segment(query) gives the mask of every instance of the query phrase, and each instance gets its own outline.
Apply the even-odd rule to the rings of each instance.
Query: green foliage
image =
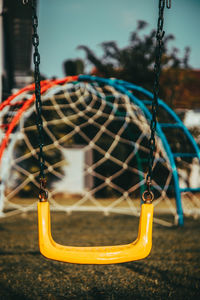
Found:
[[[93,51],[89,47],[81,45],[77,48],[84,50],[88,61],[94,65],[96,75],[106,77],[113,77],[132,82],[150,90],[153,90],[154,75],[153,71],[155,58],[155,40],[156,31],[152,30],[148,35],[142,35],[142,31],[149,25],[144,21],[139,20],[135,31],[131,33],[129,43],[130,44],[123,48],[119,48],[116,41],[103,42],[101,45],[103,52],[102,57],[97,57]],[[162,66],[165,70],[170,68],[175,70],[189,68],[189,57],[190,49],[187,47],[183,58],[178,57],[179,50],[176,48],[169,48],[169,43],[175,39],[172,34],[164,35],[163,44]],[[172,86],[177,84],[176,78],[173,78],[174,82],[171,82]],[[161,95],[165,92],[161,88]]]

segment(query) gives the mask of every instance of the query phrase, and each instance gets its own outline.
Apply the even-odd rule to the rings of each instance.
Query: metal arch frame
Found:
[[[83,80],[98,81],[107,84],[111,85],[127,95],[133,102],[134,103],[139,106],[149,120],[151,120],[151,114],[147,108],[142,101],[135,97],[129,90],[136,90],[146,94],[148,96],[152,98],[153,98],[153,95],[149,92],[142,88],[130,83],[121,80],[113,79],[106,79],[95,77],[87,76],[87,79],[84,74],[83,76],[79,76],[79,80]],[[160,137],[166,152],[169,158],[170,163],[172,167],[172,172],[175,184],[176,203],[178,219],[178,224],[182,227],[184,222],[183,219],[183,211],[182,207],[180,190],[179,185],[179,180],[176,165],[172,153],[170,146],[158,122],[157,124],[157,130],[156,128],[157,133]]]
[[[195,151],[196,152],[187,157],[196,157],[200,160],[200,150],[196,142],[191,134],[174,111],[164,102],[158,98],[158,105],[165,109],[169,114],[175,121],[175,124],[163,124],[157,123],[157,130],[156,128],[157,133],[160,138],[166,152],[168,156],[172,169],[172,173],[174,181],[175,187],[176,205],[177,209],[178,225],[183,226],[184,222],[182,205],[181,198],[181,192],[192,191],[200,191],[200,188],[194,188],[196,189],[188,188],[180,188],[179,183],[179,178],[175,160],[174,157],[183,155],[183,153],[179,153],[175,156],[171,149],[164,132],[163,132],[162,128],[167,127],[181,128],[191,143]],[[144,103],[151,104],[151,100],[150,101],[146,100],[142,101],[140,100],[131,93],[130,90],[138,91],[149,97],[150,99],[153,99],[153,94],[145,89],[141,87],[125,81],[116,79],[107,79],[94,76],[86,75],[81,75],[77,78],[81,81],[95,81],[105,83],[103,84],[108,84],[114,87],[128,96],[135,104],[139,106],[149,120],[151,120],[151,114],[147,107],[146,107]]]
[[[52,81],[44,81],[42,84],[42,93],[47,89],[53,85],[57,83],[63,83],[67,81],[81,81],[98,82],[111,85],[128,96],[135,104],[139,106],[149,120],[151,120],[151,114],[143,102],[133,95],[129,90],[135,90],[140,92],[152,99],[154,94],[141,87],[125,81],[116,79],[106,79],[98,77],[87,75],[80,75],[78,76],[68,77],[63,79]],[[183,212],[181,200],[181,192],[192,191],[200,191],[200,188],[193,189],[189,188],[181,189],[179,186],[179,179],[176,166],[175,160],[170,146],[164,133],[162,129],[165,125],[161,126],[158,122],[157,125],[157,133],[160,137],[163,144],[165,150],[169,158],[170,163],[172,167],[172,172],[175,184],[175,189],[178,223],[179,225],[183,225]],[[200,160],[200,151],[198,146],[192,135],[190,133],[179,118],[167,104],[162,101],[163,100],[158,99],[158,104],[164,108],[172,117],[176,122],[176,126],[182,128],[185,134],[186,134],[194,148],[196,153],[196,157]],[[35,99],[34,94],[30,99],[23,104],[18,113],[9,126],[8,133],[3,140],[0,147],[0,161],[6,146],[8,142],[9,136],[12,131],[15,127],[24,111],[28,108]],[[0,105],[0,110],[2,110],[4,106],[8,105],[16,95],[21,94],[22,92],[33,88],[34,85],[31,85],[21,90],[16,94],[10,97]],[[148,101],[143,101],[147,103]]]

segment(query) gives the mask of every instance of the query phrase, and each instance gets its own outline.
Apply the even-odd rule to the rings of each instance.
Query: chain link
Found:
[[[169,10],[171,7],[171,0],[167,0],[166,5],[166,6]]]
[[[156,149],[155,139],[155,135],[157,123],[157,115],[158,103],[159,85],[159,81],[161,69],[161,61],[163,46],[163,38],[165,33],[163,30],[164,20],[164,16],[165,0],[159,0],[159,14],[157,26],[156,39],[155,61],[154,70],[154,82],[153,91],[152,112],[152,116],[150,128],[151,130],[151,135],[149,141],[149,152],[148,167],[148,171],[146,179],[146,183],[147,189],[143,194],[142,198],[144,202],[148,202],[153,200],[154,196],[151,190],[151,183],[152,179],[153,167],[155,156],[154,158],[154,153]],[[167,8],[171,8],[171,1],[167,1],[166,6],[167,4]]]
[[[36,8],[36,0],[32,0],[32,25],[33,29],[32,38],[32,42],[34,49],[33,57],[34,67],[35,90],[36,104],[36,117],[38,133],[39,146],[39,150],[38,157],[40,168],[40,175],[39,173],[40,181],[40,188],[39,197],[40,201],[44,201],[46,200],[48,196],[46,190],[45,191],[46,185],[46,181],[44,172],[45,168],[45,159],[43,150],[44,144],[44,133],[42,115],[42,105],[41,96],[40,75],[40,67],[39,69],[40,61],[40,56],[38,48],[39,44],[39,37],[37,32],[38,26],[38,20]]]

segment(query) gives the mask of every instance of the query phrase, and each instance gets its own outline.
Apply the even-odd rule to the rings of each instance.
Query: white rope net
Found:
[[[145,179],[148,161],[148,143],[150,131],[148,122],[141,109],[131,101],[128,96],[121,93],[111,86],[97,83],[73,82],[71,83],[55,84],[42,94],[43,110],[43,121],[45,136],[45,143],[44,150],[46,161],[46,172],[51,209],[65,211],[69,213],[73,211],[99,211],[106,214],[113,213],[120,213],[136,215],[140,215],[140,196],[145,187]],[[35,106],[33,102],[23,113],[10,136],[2,157],[0,174],[1,182],[1,210],[5,216],[35,208],[38,200],[39,177],[39,170],[37,158],[38,146],[38,136],[36,124]],[[154,179],[152,183],[156,198],[154,202],[155,212],[168,214],[167,219],[161,216],[155,220],[165,225],[169,224],[169,213],[176,218],[176,208],[172,186],[172,171],[161,142],[157,137],[157,149],[155,155]],[[33,91],[26,91],[13,98],[12,103],[4,107],[1,111],[1,127],[0,131],[2,142],[8,129],[4,124],[9,122],[17,113],[17,109],[32,98]]]

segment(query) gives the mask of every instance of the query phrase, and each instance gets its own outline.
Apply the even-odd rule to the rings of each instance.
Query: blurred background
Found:
[[[41,75],[49,78],[81,73],[91,73],[106,77],[115,77],[130,81],[152,90],[154,53],[154,41],[158,10],[157,1],[115,0],[106,1],[80,0],[41,0],[37,1],[39,20],[39,27],[41,62]],[[194,108],[199,109],[199,102],[200,60],[199,56],[200,42],[198,35],[200,24],[199,14],[200,10],[200,2],[196,0],[178,0],[172,2],[172,8],[165,11],[165,36],[163,62],[163,70],[161,80],[161,97],[173,108]],[[33,67],[31,61],[32,52],[31,39],[31,2],[24,6],[22,0],[1,0],[1,58],[0,69],[3,80],[3,98],[10,94],[13,88],[19,88],[32,81]]]

